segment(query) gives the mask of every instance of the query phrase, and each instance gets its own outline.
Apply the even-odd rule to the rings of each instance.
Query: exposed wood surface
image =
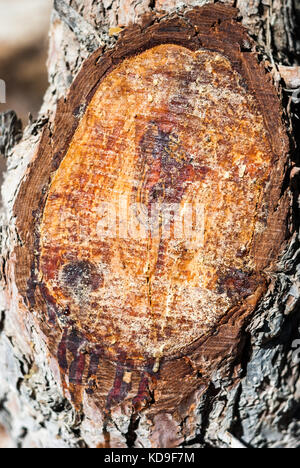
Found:
[[[0,78],[6,82],[6,93],[5,104],[1,98],[0,107],[0,112],[13,109],[22,120],[24,125],[28,124],[28,112],[36,118],[41,106],[44,94],[48,86],[46,60],[47,62],[48,35],[52,5],[52,0],[14,0],[8,1],[0,0]]]

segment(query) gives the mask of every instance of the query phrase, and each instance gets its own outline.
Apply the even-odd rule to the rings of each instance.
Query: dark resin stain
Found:
[[[81,385],[82,383],[84,372],[86,365],[86,355],[84,351],[84,345],[87,343],[83,336],[74,329],[65,328],[61,341],[59,345],[57,355],[59,364],[61,368],[64,372],[68,373],[69,378],[69,382],[76,385]]]
[[[90,290],[95,291],[103,285],[103,274],[99,273],[95,265],[88,261],[82,260],[64,265],[61,276],[61,281],[65,289],[75,295],[80,296],[82,291]]]
[[[180,46],[167,44],[155,47],[116,67],[101,83],[83,116],[57,172],[53,177],[41,220],[38,274],[58,308],[48,310],[48,321],[54,324],[55,316],[60,327],[77,328],[92,346],[102,345],[104,355],[113,362],[119,362],[119,354],[123,350],[137,366],[155,356],[171,356],[209,332],[237,301],[255,290],[251,273],[255,275],[249,251],[242,257],[237,250],[245,250],[251,243],[261,188],[268,179],[271,155],[262,117],[237,81],[239,75],[224,56],[203,49],[196,53]],[[67,348],[67,356],[71,382],[80,382],[83,368],[96,367],[98,358],[92,363],[77,351],[75,355]],[[118,402],[118,392],[125,393],[128,377],[126,370],[124,384],[117,378],[110,399]],[[98,227],[108,219],[116,224],[116,232],[108,236]],[[217,86],[213,84],[219,69],[223,71]],[[106,218],[103,202],[113,208]],[[64,343],[61,344],[61,361],[64,365]],[[92,374],[89,378],[93,391],[95,378]],[[43,298],[52,305],[44,292]]]
[[[145,204],[148,210],[148,214],[155,220],[151,228],[154,233],[160,222],[167,228],[172,230],[172,226],[174,222],[175,211],[170,210],[166,216],[160,212],[159,205],[164,204],[171,206],[180,204],[184,195],[187,183],[193,180],[204,180],[210,169],[205,166],[201,166],[193,160],[193,158],[184,148],[181,143],[179,136],[173,131],[168,131],[166,125],[159,122],[151,121],[148,126],[147,130],[141,140],[139,146],[139,171],[145,174],[140,186],[134,191],[135,201]],[[158,256],[155,271],[163,270],[164,267],[166,242],[161,237],[158,252]]]
[[[235,297],[239,298],[243,298],[248,296],[253,293],[253,292],[257,286],[257,280],[250,273],[240,270],[234,268],[230,268],[226,273],[219,275],[218,286],[218,293],[221,294],[227,293],[225,294],[232,299]]]
[[[117,365],[114,383],[112,388],[107,397],[107,404],[106,402],[107,409],[110,409],[112,405],[117,404],[124,400],[128,394],[131,388],[131,382],[129,383],[125,382],[124,379],[125,368],[121,365]]]

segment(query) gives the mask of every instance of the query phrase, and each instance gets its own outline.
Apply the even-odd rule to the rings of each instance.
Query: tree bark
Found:
[[[224,1],[215,6],[213,1],[189,1],[183,6],[171,0],[153,2],[74,0],[55,0],[50,30],[49,69],[49,86],[38,121],[27,126],[20,144],[20,125],[13,114],[6,114],[1,121],[1,151],[7,155],[7,175],[3,186],[2,277],[0,332],[0,420],[11,435],[17,447],[203,447],[232,447],[242,445],[256,447],[299,447],[299,361],[297,356],[300,333],[298,264],[299,260],[297,117],[299,78],[297,23],[298,6],[296,2],[279,0]],[[90,264],[82,262],[62,271],[63,295],[68,296],[70,287],[72,299],[67,301],[68,313],[63,314],[58,307],[57,284],[49,294],[50,268],[39,269],[43,261],[36,229],[43,212],[43,224],[38,233],[54,239],[51,202],[59,192],[66,194],[64,181],[58,182],[61,163],[72,141],[76,149],[68,160],[70,166],[80,151],[83,136],[76,140],[101,81],[111,76],[111,90],[114,85],[114,68],[125,60],[127,68],[134,67],[134,55],[171,43],[195,51],[203,49],[226,56],[244,81],[244,94],[254,96],[261,110],[255,115],[257,125],[262,114],[258,135],[267,134],[273,156],[267,186],[262,178],[263,198],[252,209],[250,199],[242,199],[242,203],[255,213],[264,224],[263,234],[255,233],[251,255],[256,266],[250,276],[238,274],[237,259],[231,255],[228,268],[218,279],[219,295],[226,295],[227,314],[218,316],[218,323],[198,320],[205,333],[183,340],[184,326],[175,320],[174,330],[182,325],[181,333],[175,335],[178,342],[197,343],[196,347],[177,353],[173,360],[158,354],[144,359],[142,368],[130,357],[136,342],[126,348],[127,357],[122,360],[114,351],[114,342],[102,344],[92,323],[86,319],[82,297],[74,295],[76,281],[95,295],[102,279]],[[167,150],[182,154],[182,150],[166,126],[146,130],[144,120],[141,131],[146,136],[145,153],[150,146],[154,155],[158,137],[168,139]],[[247,193],[242,176],[251,168],[247,161],[240,169],[239,188]],[[177,171],[184,173],[181,184],[191,177],[186,167],[176,166]],[[54,259],[55,253],[51,246],[46,253],[48,263]],[[155,89],[147,99],[149,107],[156,96]],[[258,150],[268,152],[265,146],[255,141]],[[228,210],[235,214],[236,207],[233,201]],[[250,111],[248,133],[253,124]],[[232,93],[242,93],[236,84]],[[284,121],[281,115],[281,104],[285,110]],[[145,351],[148,342],[140,341]],[[221,66],[218,77],[225,73]],[[226,107],[218,102],[223,113]],[[194,11],[195,6],[207,8]],[[215,129],[221,124],[215,119]],[[85,174],[80,169],[77,178]]]

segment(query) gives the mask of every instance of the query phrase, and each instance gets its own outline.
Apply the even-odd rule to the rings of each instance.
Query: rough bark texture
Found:
[[[83,343],[66,328],[65,341],[48,328],[39,297],[29,313],[28,293],[22,278],[30,279],[31,260],[24,261],[24,250],[34,254],[34,219],[30,222],[29,208],[38,217],[37,194],[47,193],[46,186],[51,170],[47,164],[40,164],[42,152],[50,159],[54,154],[57,165],[64,154],[64,142],[67,134],[69,139],[84,108],[80,106],[89,88],[84,89],[74,102],[74,89],[81,82],[83,87],[92,84],[95,59],[106,60],[112,56],[109,49],[116,44],[119,31],[131,23],[140,23],[144,31],[154,21],[144,13],[157,13],[161,25],[166,14],[180,9],[179,18],[191,7],[214,3],[208,1],[186,2],[184,7],[175,2],[101,2],[89,0],[82,2],[56,0],[50,34],[49,87],[39,119],[25,130],[22,142],[12,149],[19,137],[18,121],[11,115],[6,115],[1,125],[3,137],[1,147],[8,157],[8,171],[3,190],[4,205],[2,237],[2,297],[0,331],[0,420],[8,429],[18,447],[128,447],[216,446],[223,447],[233,443],[227,432],[253,447],[297,447],[299,436],[299,370],[293,346],[298,337],[299,305],[298,260],[299,256],[297,186],[298,173],[296,168],[288,172],[287,141],[283,136],[280,111],[274,92],[283,76],[292,93],[292,99],[287,93],[283,101],[287,110],[286,128],[295,110],[298,84],[296,18],[295,3],[279,1],[223,2],[240,9],[241,21],[249,30],[258,50],[268,63],[259,67],[253,59],[253,45],[240,30],[239,53],[249,57],[258,83],[265,83],[269,101],[255,88],[268,124],[273,154],[273,170],[279,173],[272,180],[277,181],[277,188],[265,190],[265,194],[281,204],[272,218],[281,235],[289,240],[275,267],[271,267],[263,298],[258,302],[261,292],[249,306],[248,314],[240,305],[231,322],[231,339],[228,331],[216,338],[222,344],[216,355],[205,355],[203,348],[187,359],[177,359],[175,368],[167,370],[168,363],[160,370],[162,377],[157,379],[155,361],[147,372],[135,368],[131,387],[127,389],[129,380],[110,357],[105,371],[110,384],[98,395],[99,381],[92,382],[93,378],[100,378],[95,371],[85,375],[87,392],[83,388],[77,372],[84,355],[80,353]],[[289,220],[286,224],[289,234],[283,233],[282,220],[285,216],[290,173],[293,198]],[[261,256],[271,260],[270,246],[278,255],[283,238],[271,238],[272,229],[266,231],[271,241]],[[93,52],[92,58],[84,65],[86,72],[80,72],[67,100],[60,100],[60,111],[55,114],[57,99],[65,97],[82,64]],[[143,384],[147,390],[146,407],[136,407],[132,402],[135,396],[143,393]],[[58,365],[57,352],[64,356],[64,347],[68,348],[72,362],[64,368],[63,361]],[[30,195],[23,182],[30,163],[33,170]],[[263,77],[262,67],[268,67],[274,82],[274,89],[269,78]],[[205,42],[205,33],[200,31],[201,39],[208,48],[214,39],[213,33]],[[114,52],[126,48],[126,32]],[[115,391],[119,378],[122,382],[122,399]],[[180,392],[170,377],[175,370],[180,388]],[[108,390],[113,388],[112,403],[107,406]],[[141,34],[139,29],[131,29],[132,40]],[[164,29],[165,42],[169,42],[170,31]],[[221,359],[231,350],[233,359]],[[188,377],[188,382],[182,385],[179,376]],[[283,185],[281,177],[284,164],[286,176]],[[298,157],[296,151],[291,156],[297,165]],[[224,281],[230,290],[232,277]],[[251,67],[245,58],[246,68],[251,75]],[[200,372],[199,359],[205,356],[202,367]],[[269,243],[261,239],[258,248]],[[204,348],[216,350],[216,343]],[[179,399],[172,399],[171,394],[181,395]],[[231,28],[229,20],[223,34]],[[186,43],[193,43],[188,33]],[[65,115],[75,119],[67,122]],[[176,30],[173,23],[173,42]],[[245,321],[251,311],[251,320]],[[5,124],[9,120],[10,130]]]

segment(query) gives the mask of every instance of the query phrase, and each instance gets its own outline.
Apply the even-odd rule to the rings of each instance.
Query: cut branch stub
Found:
[[[223,360],[235,360],[243,323],[256,306],[266,288],[277,257],[284,245],[289,198],[283,187],[288,149],[288,142],[281,119],[281,107],[271,82],[253,52],[244,52],[243,44],[250,41],[245,31],[235,20],[235,9],[210,5],[159,21],[154,19],[144,28],[133,26],[123,32],[116,47],[103,55],[99,50],[85,63],[66,100],[59,102],[54,128],[45,130],[37,154],[21,187],[15,205],[18,233],[23,244],[16,249],[16,278],[18,289],[29,309],[37,314],[51,354],[56,356],[74,401],[80,404],[84,390],[102,407],[108,409],[127,398],[138,408],[151,400],[151,390],[157,389],[153,411],[170,408],[208,380],[211,373]]]

